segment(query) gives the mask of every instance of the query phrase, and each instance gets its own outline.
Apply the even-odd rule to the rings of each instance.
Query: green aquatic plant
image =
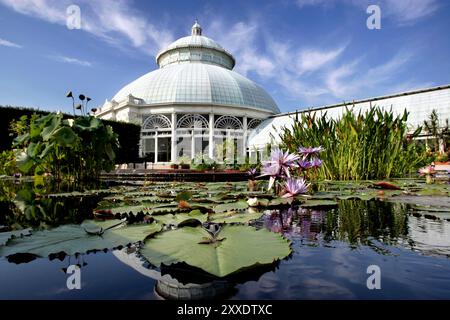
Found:
[[[400,177],[406,174],[414,172],[423,162],[425,155],[412,140],[420,134],[420,128],[410,135],[407,125],[408,114],[406,110],[402,115],[395,116],[392,111],[384,111],[379,108],[372,108],[364,113],[360,112],[356,114],[348,108],[339,119],[333,119],[324,114],[319,118],[315,112],[308,112],[296,115],[292,127],[284,127],[280,134],[282,142],[281,147],[293,152],[306,145],[320,145],[325,149],[321,154],[323,162],[317,169],[317,179],[348,180],[381,179],[392,177]]]
[[[33,174],[39,176],[46,174],[53,175],[57,181],[66,178],[73,179],[78,181],[96,179],[102,170],[111,170],[114,166],[115,150],[118,146],[117,136],[113,131],[111,126],[105,125],[100,119],[90,116],[86,116],[69,119],[63,119],[62,113],[52,113],[47,115],[39,117],[24,118],[19,120],[26,123],[25,127],[16,123],[16,133],[18,134],[14,140],[13,145],[17,167],[25,174]]]

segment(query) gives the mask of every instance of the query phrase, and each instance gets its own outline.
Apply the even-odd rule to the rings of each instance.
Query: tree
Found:
[[[450,135],[449,123],[449,119],[445,119],[445,125],[442,125],[437,112],[434,108],[426,121],[424,121],[424,130],[427,134],[431,135],[434,139],[434,151],[443,154],[446,149],[446,140]]]

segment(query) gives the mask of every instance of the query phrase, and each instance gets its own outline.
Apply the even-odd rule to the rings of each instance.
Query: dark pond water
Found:
[[[290,257],[268,268],[249,271],[228,281],[212,280],[185,272],[182,267],[162,270],[149,266],[138,257],[132,248],[105,252],[100,252],[51,260],[40,258],[27,262],[0,258],[0,299],[135,299],[190,298],[265,299],[450,299],[450,222],[414,216],[407,205],[380,201],[342,200],[337,208],[325,210],[313,210],[297,208],[279,211],[266,211],[263,217],[254,223],[255,226],[282,233],[292,241],[293,252]],[[64,269],[73,264],[81,264],[81,290],[69,290],[65,284],[69,276]],[[372,265],[379,266],[381,273],[381,289],[369,290],[366,283],[368,277],[367,268]],[[90,211],[89,202],[78,204],[80,212]],[[3,214],[3,224],[7,220]]]

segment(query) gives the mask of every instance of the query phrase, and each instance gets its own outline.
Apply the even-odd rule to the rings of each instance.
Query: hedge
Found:
[[[116,155],[116,163],[124,163],[139,162],[139,154],[140,126],[135,124],[129,123],[106,120],[103,120],[106,124],[111,125],[114,131],[118,134],[119,138],[120,148]],[[13,137],[9,129],[11,121],[14,119],[18,120],[21,116],[25,115],[30,116],[34,113],[41,115],[45,115],[51,112],[30,108],[7,106],[0,106],[0,151],[10,149],[12,144]],[[64,118],[72,116],[64,113]]]

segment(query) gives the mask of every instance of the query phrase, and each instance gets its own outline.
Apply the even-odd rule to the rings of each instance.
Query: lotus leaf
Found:
[[[53,133],[53,136],[58,143],[63,146],[65,146],[72,147],[75,142],[77,138],[77,136],[70,127],[62,127],[58,129]]]

